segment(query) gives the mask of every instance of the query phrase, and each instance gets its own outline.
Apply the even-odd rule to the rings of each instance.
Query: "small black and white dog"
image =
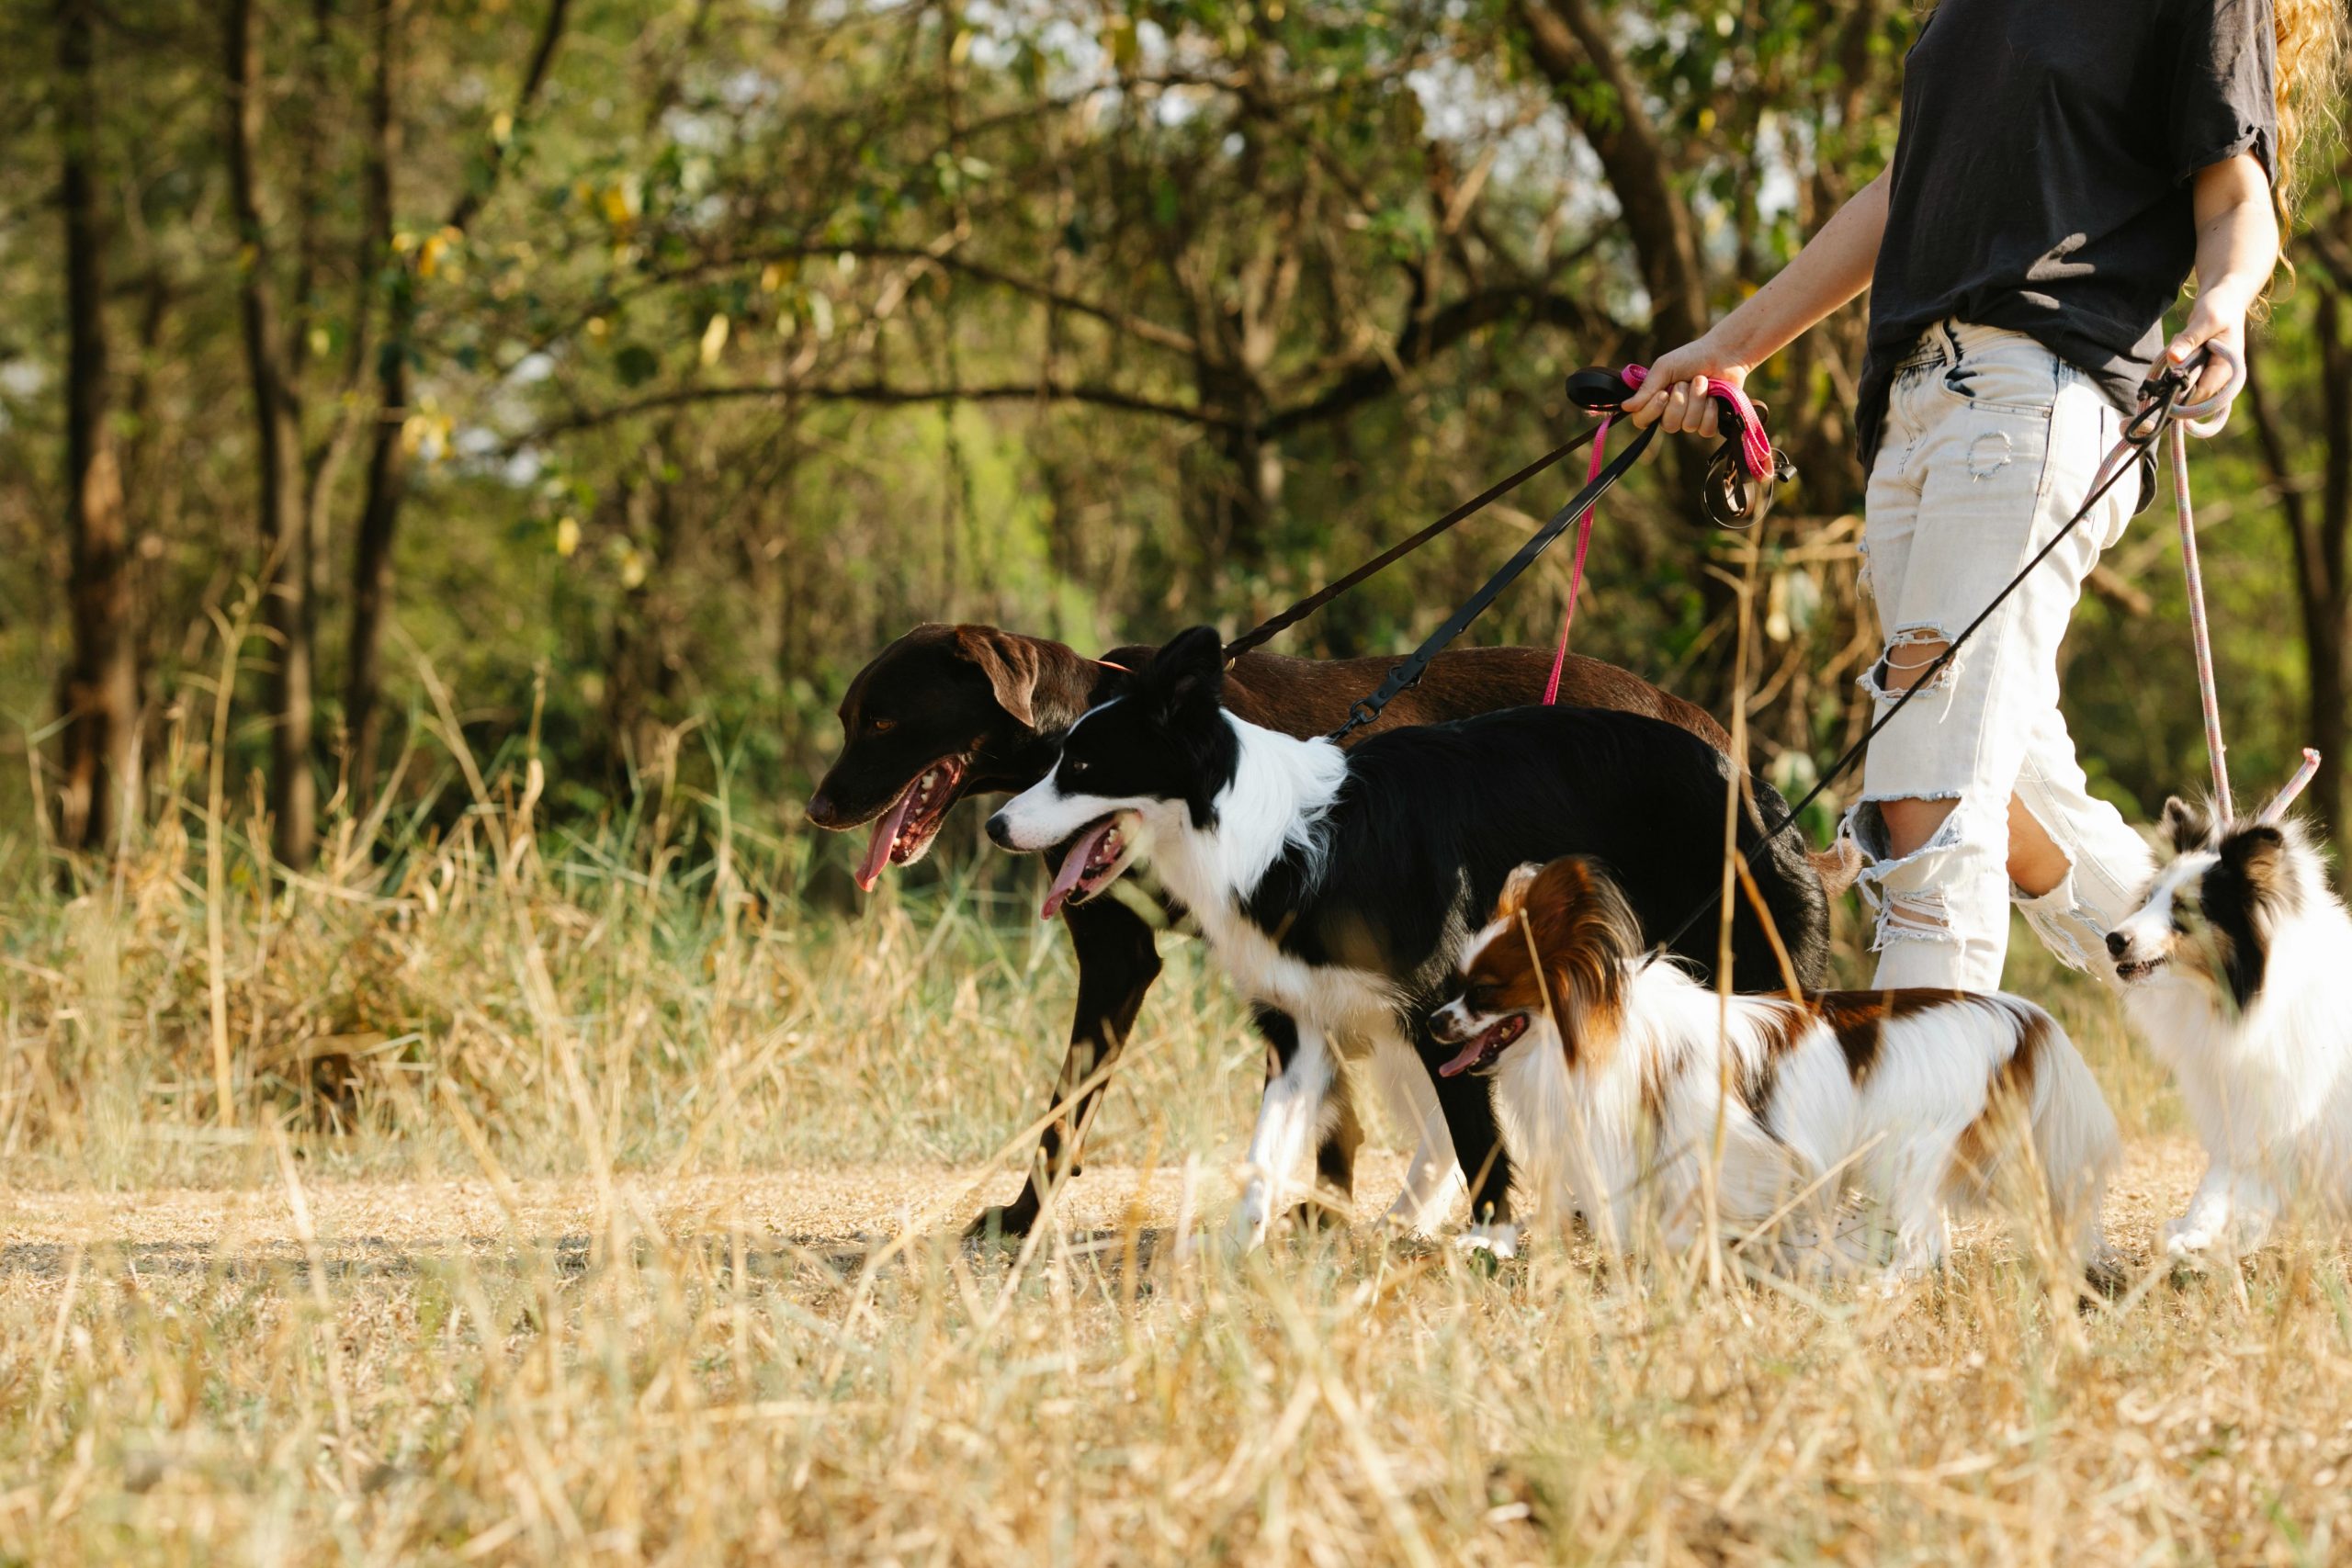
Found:
[[[2177,1259],[2258,1249],[2291,1198],[2310,1200],[2337,1221],[2352,1217],[2352,919],[2329,887],[2324,861],[2296,822],[2216,822],[2177,798],[2167,802],[2161,828],[2172,857],[2157,870],[2142,905],[2107,937],[2131,1016],[2174,1076],[2208,1155],[2209,1167],[2184,1214],[2165,1225],[2165,1247]]]
[[[1721,895],[1726,792],[1736,784],[1729,761],[1696,736],[1650,717],[1600,709],[1521,708],[1377,736],[1345,752],[1331,739],[1298,739],[1242,721],[1222,706],[1223,644],[1213,627],[1197,627],[1170,641],[1126,694],[1091,711],[1069,732],[1055,772],[999,810],[988,829],[1000,846],[1029,852],[1095,838],[1114,818],[1199,922],[1223,966],[1252,1002],[1270,1049],[1269,1078],[1250,1153],[1250,1179],[1234,1229],[1253,1245],[1284,1206],[1293,1170],[1315,1143],[1318,1175],[1346,1195],[1361,1133],[1339,1056],[1368,1051],[1393,1111],[1422,1141],[1392,1217],[1423,1231],[1441,1224],[1459,1171],[1469,1179],[1474,1219],[1508,1221],[1511,1174],[1486,1082],[1472,1073],[1438,1080],[1431,1069],[1448,1055],[1427,1032],[1457,956],[1516,865],[1568,853],[1592,854],[1611,867],[1645,930],[1658,934]],[[1798,834],[1785,833],[1754,867],[1760,892],[1801,986],[1816,985],[1826,964],[1826,897]],[[1784,984],[1769,933],[1743,897],[1734,916],[1735,985],[1758,991]],[[1719,914],[1710,912],[1679,952],[1703,968],[1715,957]],[[1759,808],[1780,822],[1786,803],[1758,781]],[[1742,812],[1737,842],[1749,850],[1761,835]]]

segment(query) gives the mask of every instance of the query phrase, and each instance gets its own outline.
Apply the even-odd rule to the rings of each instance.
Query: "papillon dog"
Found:
[[[1429,1230],[1452,1203],[1456,1168],[1470,1183],[1474,1219],[1507,1221],[1510,1171],[1482,1084],[1432,1077],[1425,1022],[1461,948],[1512,867],[1533,855],[1605,853],[1654,931],[1704,908],[1683,948],[1695,963],[1714,958],[1726,795],[1737,782],[1727,758],[1696,735],[1649,716],[1599,709],[1530,707],[1376,735],[1346,750],[1330,739],[1300,739],[1245,722],[1222,705],[1223,648],[1215,628],[1199,627],[1170,641],[1120,696],[1091,711],[1069,730],[1055,771],[991,818],[989,834],[1002,847],[1091,856],[1114,825],[1199,923],[1221,964],[1252,1003],[1271,1057],[1236,1238],[1255,1245],[1284,1203],[1294,1169],[1317,1145],[1317,1172],[1345,1199],[1361,1134],[1340,1055],[1368,1051],[1392,1109],[1421,1145],[1392,1218]],[[1799,835],[1782,833],[1756,856],[1756,880],[1799,979],[1816,978],[1826,960],[1826,897]],[[1734,925],[1734,982],[1744,988],[1781,984],[1782,972],[1770,933],[1743,898]],[[1758,780],[1756,799],[1770,821],[1785,819],[1786,805]],[[1753,849],[1763,836],[1742,811],[1739,842]]]
[[[2184,1214],[2165,1226],[2165,1247],[2177,1258],[2245,1253],[2260,1247],[2290,1201],[2307,1199],[2323,1216],[2341,1221],[2352,1208],[2352,918],[2329,886],[2326,864],[2300,825],[2290,820],[2214,823],[2206,812],[2175,798],[2165,805],[2160,835],[2169,851],[2138,908],[2107,937],[2130,1016],[2175,1077],[2208,1156],[2208,1168]]]
[[[2060,1237],[2086,1264],[2101,1251],[2100,1204],[2118,1145],[2115,1124],[2098,1088],[2064,1030],[2042,1010],[2014,996],[1919,989],[1722,998],[1672,958],[1654,953],[1615,879],[1594,860],[1574,855],[1511,873],[1488,923],[1465,947],[1455,996],[1433,1016],[1434,1033],[1460,1048],[1442,1074],[1488,1073],[1505,1141],[1540,1213],[1555,1226],[1579,1213],[1607,1248],[1623,1253],[1654,1235],[1678,1249],[1701,1234],[1712,1164],[1713,1214],[1720,1230],[1783,1267],[1880,1268],[1894,1282],[1938,1264],[1946,1253],[1948,1211],[1984,1200],[2010,1166],[2036,1161]]]

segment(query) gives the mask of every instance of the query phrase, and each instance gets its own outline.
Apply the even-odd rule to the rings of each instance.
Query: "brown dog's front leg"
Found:
[[[1153,926],[1117,899],[1107,898],[1065,908],[1063,919],[1076,951],[1079,966],[1078,999],[1069,1048],[1051,1101],[1062,1111],[1045,1129],[1023,1190],[1012,1204],[988,1208],[967,1227],[967,1235],[1025,1235],[1035,1224],[1052,1188],[1078,1170],[1084,1137],[1108,1080],[1104,1070],[1116,1061],[1131,1032],[1146,994],[1161,969]]]

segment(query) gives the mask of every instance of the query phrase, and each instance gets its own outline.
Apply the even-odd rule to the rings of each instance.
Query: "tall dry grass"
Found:
[[[250,797],[212,782],[199,746],[175,754],[160,825],[69,895],[20,858],[0,939],[0,1555],[25,1562],[796,1561],[2331,1562],[2352,1546],[2352,1286],[2340,1244],[2304,1235],[2239,1271],[2180,1280],[2144,1266],[2124,1298],[2089,1306],[2001,1225],[1975,1229],[1944,1276],[1897,1299],[1712,1278],[1704,1267],[1610,1269],[1559,1246],[1496,1270],[1364,1231],[1295,1238],[1239,1262],[1185,1238],[1223,1218],[1259,1060],[1229,998],[1175,942],[1064,1232],[1009,1254],[962,1249],[953,1226],[1012,1179],[982,1168],[1035,1113],[1057,1056],[1071,976],[1055,933],[1026,919],[1027,884],[979,868],[847,921],[797,906],[806,845],[674,790],[592,832],[546,829],[531,756],[475,760],[447,727],[411,778],[435,771],[458,808],[350,824],[317,873],[288,878],[266,863]],[[2114,1237],[2137,1258],[2194,1171],[2160,1079],[2122,1039],[2105,998],[2032,974],[2080,1037],[2134,1138]]]

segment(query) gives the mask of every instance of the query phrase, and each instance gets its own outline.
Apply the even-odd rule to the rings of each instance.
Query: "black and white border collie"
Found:
[[[1463,1049],[1444,1073],[1487,1061],[1505,1142],[1542,1218],[1557,1229],[1580,1213],[1604,1247],[1622,1252],[1654,1235],[1677,1250],[1700,1233],[1707,1168],[1713,1161],[1716,1218],[1724,1234],[1765,1242],[1758,1256],[1794,1267],[1883,1267],[1883,1283],[1899,1283],[1942,1260],[1949,1208],[1978,1202],[2031,1147],[2063,1243],[2083,1263],[2103,1252],[2098,1212],[2118,1146],[2115,1124],[2099,1089],[2064,1032],[2044,1010],[2015,996],[1920,989],[1720,998],[1675,962],[1654,955],[1616,882],[1592,860],[1575,856],[1517,870],[1462,962],[1458,995],[1433,1016],[1433,1033]]]
[[[1483,1083],[1430,1075],[1442,1054],[1426,1029],[1464,941],[1521,862],[1577,852],[1602,856],[1615,868],[1646,929],[1662,932],[1719,895],[1729,761],[1698,737],[1651,717],[1600,709],[1522,708],[1376,736],[1346,751],[1330,739],[1298,739],[1242,721],[1221,705],[1222,645],[1215,628],[1199,626],[1170,640],[1125,694],[1091,711],[1069,733],[1055,772],[997,812],[988,829],[1000,846],[1034,851],[1074,841],[1070,856],[1089,857],[1114,823],[1198,921],[1222,965],[1255,1007],[1271,1060],[1235,1236],[1254,1246],[1286,1205],[1294,1169],[1315,1144],[1318,1175],[1346,1196],[1361,1132],[1340,1057],[1369,1055],[1393,1112],[1421,1143],[1391,1217],[1421,1231],[1442,1224],[1461,1173],[1470,1181],[1474,1218],[1508,1222],[1510,1171]],[[1826,899],[1797,834],[1781,834],[1755,868],[1764,902],[1802,984],[1815,982],[1826,963]],[[1735,983],[1745,989],[1780,987],[1782,977],[1767,932],[1744,899],[1734,921]],[[1696,921],[1688,956],[1702,964],[1714,954],[1717,915]],[[1758,782],[1760,809],[1785,815],[1781,797]],[[1738,842],[1751,848],[1759,835],[1742,812]]]
[[[2324,858],[2293,821],[2213,823],[2205,812],[2175,798],[2165,805],[2161,833],[2170,852],[2137,908],[2108,938],[2132,1019],[2175,1077],[2208,1156],[2209,1167],[2184,1214],[2165,1226],[2165,1247],[2177,1259],[2258,1249],[2290,1200],[2306,1199],[2337,1223],[2352,1216],[2352,918],[2329,886]]]

